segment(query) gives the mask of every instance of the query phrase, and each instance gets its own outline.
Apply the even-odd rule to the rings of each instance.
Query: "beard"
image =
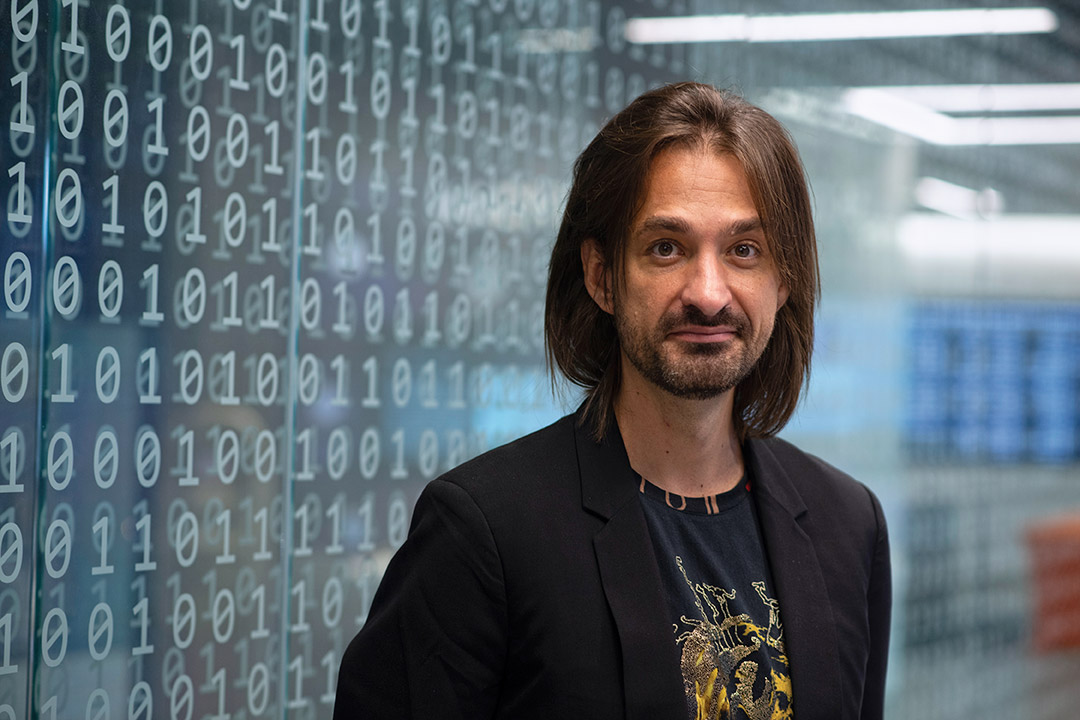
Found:
[[[704,400],[714,398],[734,388],[752,372],[768,344],[772,327],[755,336],[746,316],[725,308],[710,318],[694,307],[687,306],[680,312],[670,312],[663,315],[654,329],[632,325],[618,307],[614,313],[617,333],[623,353],[643,377],[661,389],[679,398]],[[670,340],[666,337],[672,330],[685,325],[708,327],[728,326],[734,329],[734,337],[726,341],[703,343]]]

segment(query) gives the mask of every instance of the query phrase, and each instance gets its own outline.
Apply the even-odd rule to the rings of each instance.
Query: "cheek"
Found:
[[[750,304],[743,306],[745,312],[750,316],[753,323],[764,331],[770,330],[775,322],[775,317],[783,305],[787,295],[779,287],[772,285],[763,288],[759,286],[744,296]]]
[[[778,277],[772,276],[761,280],[758,284],[756,291],[760,299],[762,307],[766,307],[775,313],[786,301],[788,294],[787,288],[783,284]]]
[[[624,287],[624,301],[625,311],[628,316],[639,318],[645,318],[653,314],[659,314],[666,310],[672,298],[666,279],[651,278],[647,282],[639,278],[635,281],[629,279]]]

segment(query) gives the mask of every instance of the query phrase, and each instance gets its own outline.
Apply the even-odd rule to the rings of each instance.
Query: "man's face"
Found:
[[[747,376],[763,353],[772,332],[776,312],[787,298],[787,288],[781,283],[740,162],[732,156],[703,149],[674,147],[657,155],[648,174],[644,204],[630,226],[626,247],[624,283],[613,300],[608,268],[591,267],[600,291],[591,293],[604,310],[613,313],[622,348],[624,384],[641,378],[677,397],[705,399],[724,394]],[[589,250],[583,250],[587,281],[590,275]]]

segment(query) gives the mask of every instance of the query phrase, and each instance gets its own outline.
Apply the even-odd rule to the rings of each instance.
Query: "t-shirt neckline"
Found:
[[[724,492],[702,496],[685,496],[663,489],[640,476],[639,492],[651,501],[661,503],[674,510],[692,514],[715,515],[735,507],[749,495],[751,487],[749,476],[745,475],[734,488]]]

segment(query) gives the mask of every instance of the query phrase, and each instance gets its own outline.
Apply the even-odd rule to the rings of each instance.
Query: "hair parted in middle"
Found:
[[[789,289],[788,299],[778,311],[772,337],[753,371],[734,389],[734,426],[739,438],[773,436],[784,426],[796,408],[803,385],[808,381],[813,343],[813,314],[820,288],[816,244],[809,193],[799,154],[785,128],[772,116],[733,93],[699,83],[685,82],[664,86],[641,95],[609,121],[575,161],[572,184],[550,262],[545,315],[545,340],[549,365],[586,390],[583,420],[589,423],[598,442],[606,432],[620,384],[620,345],[613,317],[599,307],[586,289],[581,253],[582,243],[593,240],[611,277],[613,298],[619,300],[628,232],[645,199],[648,174],[656,155],[669,147],[691,147],[731,155],[741,163],[782,283]]]

